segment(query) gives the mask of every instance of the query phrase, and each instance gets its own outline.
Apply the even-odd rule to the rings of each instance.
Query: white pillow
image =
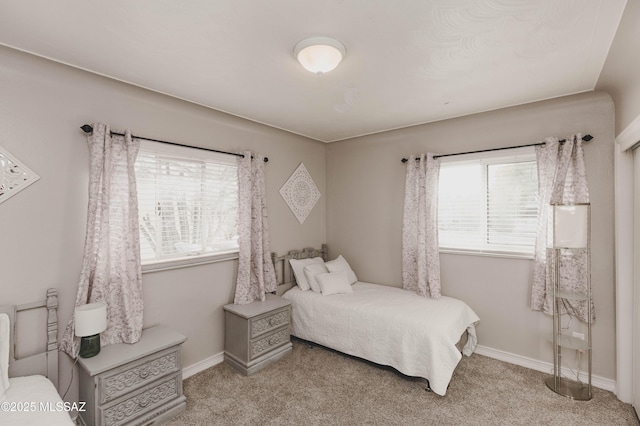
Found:
[[[320,286],[323,297],[324,296],[336,294],[340,294],[353,293],[353,290],[349,281],[348,271],[342,271],[338,272],[317,274],[316,277]]]
[[[290,259],[290,264],[293,270],[293,271],[297,285],[299,286],[301,290],[305,291],[310,289],[310,285],[307,280],[304,271],[304,267],[311,264],[318,263],[324,263],[324,260],[320,257],[314,257],[316,258],[299,259]]]
[[[4,393],[9,387],[9,379],[8,374],[10,341],[10,323],[8,315],[5,313],[0,313],[0,400],[4,399]]]
[[[346,260],[341,254],[336,259],[326,262],[325,264],[330,273],[346,271],[348,276],[349,284],[353,284],[353,283],[357,282],[357,278],[355,274]]]
[[[317,275],[323,273],[328,273],[328,270],[324,264],[325,263],[313,263],[315,264],[306,265],[304,268],[304,273],[307,280],[310,286],[312,291],[319,293],[321,292],[320,286],[317,280]]]

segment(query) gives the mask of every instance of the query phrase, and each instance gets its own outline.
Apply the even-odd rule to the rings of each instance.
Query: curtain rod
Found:
[[[446,154],[438,155],[434,155],[433,158],[434,159],[442,157],[455,156],[459,155],[480,153],[510,149],[544,145],[547,143],[545,142],[538,142],[540,143],[529,144],[516,146],[496,148],[481,150],[465,152]],[[592,135],[587,134],[581,139],[586,142],[587,142],[593,139]],[[403,158],[400,160],[405,164],[408,160],[407,158]],[[558,142],[563,144],[567,139],[563,139]],[[419,156],[415,159],[419,162]]]
[[[149,141],[162,143],[177,146],[196,149],[212,152],[223,154],[236,156],[244,158],[244,154],[224,151],[202,147],[195,146],[182,144],[174,142],[160,140],[132,135],[132,138],[140,139]],[[93,129],[91,125],[85,124],[80,127],[84,132],[88,134],[92,133]],[[111,135],[126,136],[122,133],[121,133],[110,131]],[[264,157],[264,161],[265,163],[269,161],[269,157]]]

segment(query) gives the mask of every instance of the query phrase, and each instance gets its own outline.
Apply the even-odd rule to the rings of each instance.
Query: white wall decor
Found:
[[[38,180],[40,177],[4,149],[0,147],[0,204],[12,196],[16,194]]]
[[[318,189],[303,163],[301,163],[281,188],[279,192],[298,220],[302,225],[321,195]]]

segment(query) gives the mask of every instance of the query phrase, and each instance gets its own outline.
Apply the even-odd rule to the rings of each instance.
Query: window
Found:
[[[237,252],[237,210],[238,190],[236,157],[211,152],[182,148],[143,141],[135,165],[138,197],[142,270],[155,269],[211,261],[213,256]]]
[[[538,207],[537,198],[537,172],[535,156],[531,148],[504,156],[483,156],[461,160],[457,157],[443,158],[439,178],[439,199],[438,210],[439,232],[439,243],[441,250],[499,253],[518,255],[532,255],[534,250]]]

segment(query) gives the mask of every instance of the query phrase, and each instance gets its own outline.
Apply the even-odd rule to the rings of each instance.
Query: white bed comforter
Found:
[[[9,378],[10,386],[0,399],[2,406],[0,413],[0,426],[39,426],[75,426],[75,422],[71,420],[69,413],[52,382],[42,375]]]
[[[474,324],[480,319],[467,304],[457,299],[443,296],[437,300],[419,296],[413,292],[394,287],[358,282],[353,285],[353,293],[327,296],[311,291],[301,291],[297,286],[285,293],[283,297],[292,301],[292,334],[297,337],[323,345],[333,349],[383,365],[391,366],[406,375],[427,378],[432,390],[439,395],[445,395],[454,370],[462,356],[456,346],[464,331],[468,330],[468,339],[463,350],[464,355],[471,355],[477,343]]]

